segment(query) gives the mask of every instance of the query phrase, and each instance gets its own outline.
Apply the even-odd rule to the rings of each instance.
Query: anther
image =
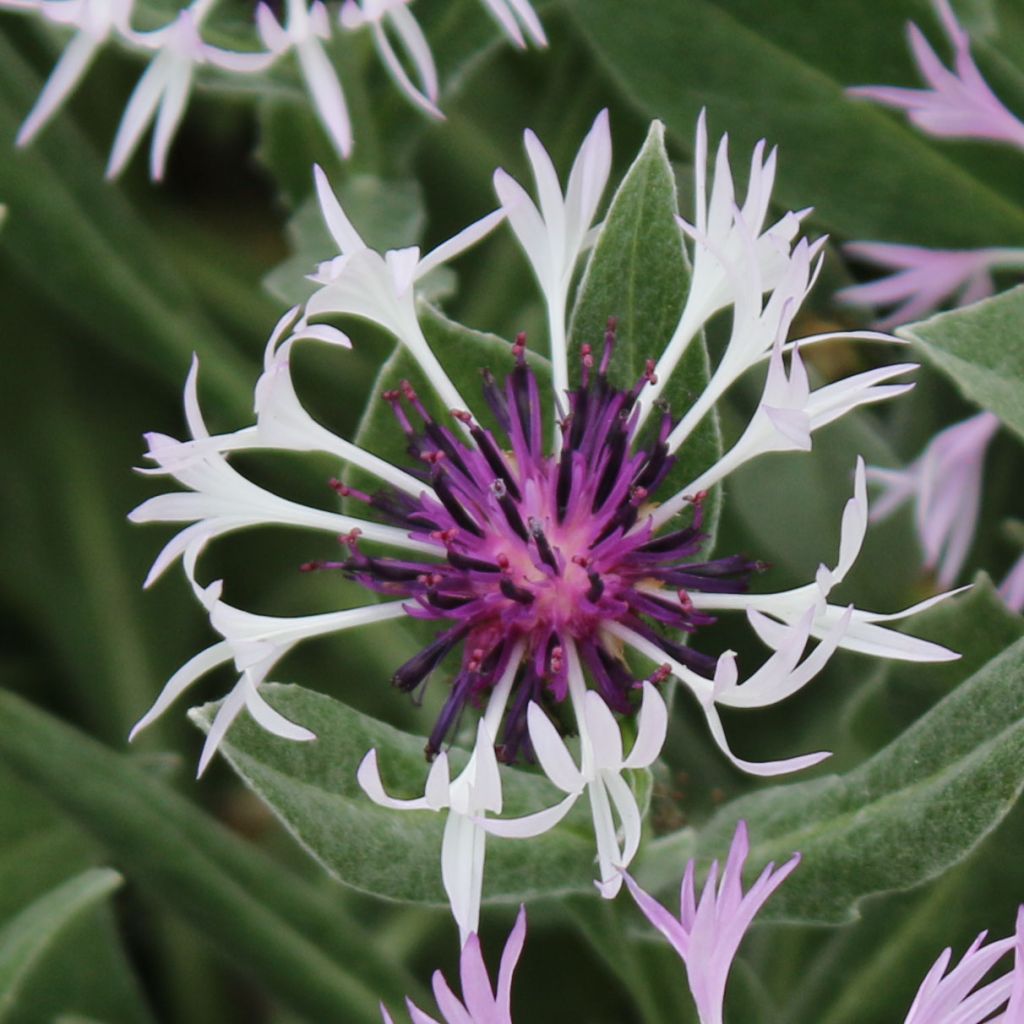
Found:
[[[586,555],[577,554],[572,556],[571,561],[582,568],[586,569],[590,563],[590,559]]]
[[[532,604],[535,599],[534,594],[530,591],[524,588],[518,586],[506,577],[502,579],[499,585],[502,593],[509,599],[521,604]]]
[[[563,649],[560,645],[556,645],[551,651],[549,662],[549,668],[552,675],[559,675],[562,671],[564,667],[564,653]]]
[[[526,339],[526,332],[519,332],[516,337],[512,347],[512,353],[517,362],[520,363],[525,359]]]
[[[654,371],[655,367],[655,360],[648,358],[645,362],[645,366],[644,377],[647,383],[653,385],[657,383],[658,378]]]
[[[363,531],[358,528],[353,528],[349,533],[339,537],[340,542],[354,551],[358,545],[358,539]]]
[[[430,465],[436,465],[445,459],[445,452],[438,450],[420,452],[419,456],[420,460]]]
[[[300,565],[299,570],[301,572],[310,572],[319,571],[324,568],[324,562],[320,561],[309,561]]]
[[[456,540],[459,534],[458,530],[454,528],[449,528],[444,530],[432,531],[429,536],[433,539],[439,541],[447,547]]]
[[[679,589],[676,593],[683,611],[688,613],[692,611],[694,607],[692,599],[685,589]]]
[[[472,423],[472,414],[465,410],[454,409],[449,411],[453,418],[462,423],[468,425]]]
[[[655,670],[649,678],[649,681],[654,685],[659,685],[667,680],[671,674],[671,667],[667,664],[662,664],[659,668]]]
[[[498,566],[500,571],[504,573],[508,572],[510,568],[510,561],[507,555],[500,553],[496,557],[495,561]]]

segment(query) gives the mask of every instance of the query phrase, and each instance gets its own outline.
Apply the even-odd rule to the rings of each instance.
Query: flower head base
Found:
[[[418,687],[453,649],[462,646],[461,667],[427,745],[428,756],[436,754],[468,703],[481,700],[507,668],[509,652],[522,640],[525,646],[523,666],[505,721],[499,754],[513,761],[526,741],[526,711],[531,702],[562,701],[568,693],[567,644],[573,643],[608,707],[629,714],[640,682],[606,644],[603,629],[613,622],[624,622],[683,663],[710,676],[714,660],[663,636],[653,625],[687,635],[712,619],[680,601],[668,602],[638,584],[657,584],[671,592],[741,593],[758,564],[738,555],[708,562],[697,559],[701,541],[701,495],[694,496],[692,523],[656,538],[641,512],[675,462],[664,445],[673,421],[666,412],[648,447],[634,448],[636,398],[647,377],[626,392],[612,387],[606,375],[615,339],[610,326],[600,361],[584,347],[581,386],[571,391],[559,456],[546,455],[537,378],[526,361],[524,337],[513,346],[515,364],[503,387],[485,370],[484,394],[503,436],[482,428],[468,413],[456,411],[453,416],[469,429],[471,445],[434,420],[410,385],[386,395],[431,488],[417,499],[392,489],[370,496],[339,485],[341,493],[359,499],[422,542],[435,544],[442,561],[420,562],[364,555],[355,536],[348,537],[348,559],[319,566],[340,568],[377,593],[409,599],[408,614],[449,624],[434,642],[395,672],[394,683],[407,692]]]
[[[526,925],[525,908],[521,907],[504,949],[500,963],[497,990],[492,990],[486,967],[484,963],[478,935],[474,932],[464,941],[460,961],[462,1000],[455,996],[440,971],[436,971],[433,977],[434,994],[445,1024],[512,1024],[510,1005],[512,977],[525,941]],[[441,1024],[408,1000],[407,1007],[414,1024]],[[381,1009],[385,1024],[393,1024],[392,1018],[383,1005]]]
[[[626,873],[625,880],[630,892],[647,918],[672,945],[685,964],[690,988],[697,1006],[701,1024],[722,1024],[724,995],[728,974],[739,945],[753,919],[767,900],[797,866],[800,860],[799,852],[778,870],[770,863],[746,894],[742,889],[742,872],[749,850],[746,823],[741,821],[737,827],[719,884],[717,862],[713,863],[698,902],[695,883],[695,861],[688,862],[681,887],[679,918],[675,917],[648,894]]]

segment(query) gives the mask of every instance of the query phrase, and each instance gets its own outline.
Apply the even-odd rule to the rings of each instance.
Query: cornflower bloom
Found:
[[[739,821],[719,883],[717,861],[713,862],[698,901],[695,880],[695,861],[691,859],[687,864],[680,891],[680,911],[678,919],[639,886],[628,873],[624,875],[627,886],[638,906],[653,926],[669,941],[684,963],[690,989],[698,1010],[700,1024],[722,1024],[725,992],[729,971],[743,937],[762,906],[800,863],[799,852],[778,869],[769,864],[745,894],[742,888],[742,871],[750,850],[746,822]]]
[[[1015,936],[984,944],[987,932],[980,933],[955,966],[947,972],[952,955],[951,948],[945,949],[922,982],[904,1024],[1018,1024],[1024,1020],[1024,906],[1018,910]],[[980,987],[977,986],[1002,957],[1011,951],[1015,952],[1013,969]],[[993,1013],[1005,1005],[1005,1012],[993,1017]]]
[[[461,1002],[454,994],[439,970],[435,972],[432,979],[434,994],[445,1024],[512,1024],[510,1006],[512,977],[525,941],[526,925],[525,907],[521,907],[505,945],[500,962],[497,989],[493,990],[483,958],[478,935],[474,931],[464,942],[460,958]],[[414,1024],[442,1024],[407,999],[407,1008]],[[392,1018],[383,1004],[381,1010],[385,1024],[393,1024]]]
[[[828,335],[786,344],[785,335],[816,274],[817,246],[780,229],[768,244],[735,204],[729,217],[710,217],[693,244],[708,247],[721,265],[714,288],[727,290],[734,328],[698,406],[707,409],[745,370],[768,362],[766,389],[748,430],[722,461],[691,480],[665,485],[697,420],[677,419],[660,403],[643,434],[640,395],[654,384],[654,359],[633,383],[617,387],[609,377],[617,341],[615,326],[578,353],[577,385],[568,388],[567,292],[604,191],[610,165],[609,123],[602,113],[583,142],[564,193],[547,153],[531,133],[525,137],[541,207],[506,174],[494,180],[503,207],[424,256],[416,247],[377,253],[366,246],[319,172],[316,179],[323,216],[340,250],[312,276],[319,288],[304,306],[283,316],[268,343],[253,427],[211,438],[200,414],[194,372],[185,393],[191,440],[150,436],[149,458],[190,490],[154,496],[133,512],[133,520],[189,523],[158,555],[149,583],[179,556],[222,641],[196,656],[172,678],[139,729],[213,666],[233,660],[240,676],[208,734],[203,766],[243,706],[279,735],[301,740],[300,724],[271,720],[255,697],[277,662],[302,639],[405,616],[438,624],[435,639],[393,673],[397,688],[417,694],[446,660],[455,664],[454,678],[425,744],[431,766],[421,798],[388,795],[371,751],[358,772],[368,797],[389,807],[443,812],[442,875],[463,939],[477,930],[487,831],[527,838],[555,824],[585,791],[591,801],[602,893],[612,895],[639,842],[640,813],[626,773],[653,763],[664,739],[668,716],[658,687],[674,675],[697,694],[721,748],[745,770],[773,775],[804,767],[828,755],[817,753],[762,765],[740,760],[728,750],[717,704],[757,708],[779,701],[812,680],[839,647],[902,660],[933,661],[956,657],[946,649],[880,625],[917,609],[884,615],[828,602],[857,557],[868,521],[864,471],[858,467],[854,495],[844,512],[838,561],[804,586],[778,593],[745,593],[761,564],[747,556],[703,557],[703,490],[763,451],[810,449],[814,431],[852,408],[901,394],[908,363],[869,372],[811,390],[800,352]],[[504,382],[485,367],[481,390],[494,427],[486,428],[448,375],[425,335],[415,289],[427,272],[473,244],[507,218],[542,288],[550,327],[551,361],[528,357],[525,336],[511,345]],[[378,324],[415,361],[434,395],[422,395],[407,380],[385,393],[413,466],[402,469],[327,430],[302,407],[289,372],[293,348],[309,340],[345,347],[348,337],[313,318],[350,315]],[[259,617],[224,604],[217,584],[202,586],[195,579],[196,560],[210,540],[236,530],[275,522],[342,535],[343,557],[306,566],[340,572],[386,600],[358,608],[294,618]],[[332,489],[366,510],[362,516],[299,505],[254,484],[229,464],[230,454],[247,448],[326,452],[381,482],[376,491],[333,480]],[[722,611],[744,611],[772,654],[744,684],[731,652],[717,658],[683,642]],[[564,795],[559,803],[525,819],[501,819],[501,762],[535,758]],[[444,753],[470,706],[483,709],[470,762],[453,780]],[[626,756],[616,718],[640,712],[638,737]],[[728,165],[719,158],[711,195],[725,195]],[[574,726],[581,740],[578,759],[557,736]],[[635,655],[657,666],[648,676],[630,665]],[[672,375],[685,345],[661,369]],[[706,318],[720,306],[703,294]],[[435,396],[451,418],[435,414]],[[694,264],[712,266],[699,250]],[[845,338],[878,338],[863,331]]]

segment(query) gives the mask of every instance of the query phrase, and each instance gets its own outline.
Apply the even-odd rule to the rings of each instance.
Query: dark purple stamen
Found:
[[[331,485],[340,495],[362,501],[417,539],[437,546],[437,563],[364,555],[355,533],[343,539],[350,555],[343,563],[309,562],[303,569],[338,568],[374,592],[406,598],[408,615],[447,624],[444,631],[394,673],[395,686],[413,692],[459,647],[462,662],[426,746],[431,758],[453,733],[467,705],[482,706],[521,644],[524,652],[505,711],[498,752],[505,762],[531,756],[526,714],[531,701],[553,708],[568,695],[566,645],[574,643],[591,684],[615,712],[628,713],[636,706],[639,680],[603,627],[618,622],[642,636],[671,658],[710,678],[716,660],[678,641],[715,620],[694,607],[690,592],[739,593],[764,565],[739,555],[697,562],[703,542],[703,494],[690,497],[690,523],[654,537],[647,512],[675,461],[666,443],[675,421],[664,407],[646,447],[637,445],[637,396],[655,378],[650,360],[632,389],[618,390],[607,378],[615,346],[615,322],[610,319],[599,361],[588,345],[581,352],[580,385],[568,394],[559,456],[542,454],[543,426],[537,381],[527,362],[525,336],[519,335],[513,347],[514,366],[502,384],[484,369],[483,395],[501,430],[495,433],[479,425],[468,412],[455,410],[450,414],[467,428],[471,443],[436,421],[408,382],[385,394],[426,485],[420,498],[386,489],[370,496],[333,480]],[[660,667],[649,678],[662,683],[669,673]]]

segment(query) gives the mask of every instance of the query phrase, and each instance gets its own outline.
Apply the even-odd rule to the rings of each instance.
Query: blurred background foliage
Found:
[[[492,169],[526,175],[520,132],[532,126],[564,170],[598,108],[611,108],[617,181],[641,144],[651,117],[665,121],[684,214],[690,209],[692,133],[698,109],[707,106],[712,137],[728,129],[738,170],[760,136],[781,147],[777,201],[789,209],[815,205],[811,226],[839,241],[865,238],[939,245],[1021,244],[1024,228],[1019,156],[983,146],[932,142],[889,113],[845,99],[843,86],[873,82],[915,83],[902,36],[907,17],[932,25],[926,2],[797,1],[767,6],[747,0],[563,0],[540,5],[551,49],[519,54],[503,43],[475,0],[416,0],[445,83],[444,123],[428,123],[400,99],[361,36],[338,40],[335,56],[354,110],[356,154],[345,166],[335,158],[286,68],[242,93],[212,76],[195,95],[161,187],[150,184],[138,159],[116,186],[103,181],[104,155],[139,67],[128,55],[106,51],[68,108],[27,151],[12,142],[62,43],[57,35],[10,15],[0,21],[0,196],[9,211],[0,236],[0,303],[4,336],[1,564],[3,706],[0,721],[0,969],[13,972],[0,1012],[4,1024],[371,1020],[376,997],[418,996],[433,967],[452,968],[456,943],[445,911],[384,902],[331,883],[221,761],[198,786],[191,777],[201,738],[179,710],[163,718],[129,752],[125,736],[173,670],[211,640],[204,618],[175,572],[144,595],[139,586],[161,541],[158,532],[130,527],[125,514],[155,489],[137,474],[144,431],[182,432],[181,387],[193,352],[200,354],[202,396],[214,431],[246,425],[265,340],[285,303],[302,299],[302,274],[332,252],[311,200],[311,163],[322,162],[371,244],[434,244],[493,207]],[[987,828],[949,871],[909,892],[876,894],[843,926],[772,924],[758,928],[732,983],[732,1020],[827,1024],[891,1019],[944,944],[964,945],[983,926],[1005,935],[1024,890],[1019,807]],[[764,457],[728,486],[718,548],[768,559],[772,590],[799,582],[834,553],[856,452],[875,464],[903,464],[937,428],[972,411],[945,379],[922,369],[913,395],[881,413],[858,412],[820,434],[811,457]],[[984,587],[955,611],[940,610],[920,632],[974,652],[959,666],[913,671],[843,654],[811,688],[777,709],[729,716],[726,727],[743,756],[762,759],[813,748],[838,752],[819,774],[855,769],[1024,631]],[[606,946],[623,923],[591,897],[530,905],[530,938],[514,994],[518,1020],[680,1021],[690,1013],[676,962],[661,945]],[[209,576],[227,579],[227,598],[257,612],[324,610],[355,599],[343,581],[298,574],[302,561],[331,554],[329,541],[262,531],[230,538],[208,556]],[[382,627],[303,648],[275,672],[415,733],[426,717],[386,683],[413,638]],[[708,737],[697,705],[681,698],[652,800],[654,831],[679,835],[679,872],[695,826],[759,784],[731,770]],[[520,328],[544,336],[535,287],[510,235],[496,236],[456,267],[443,308],[460,322],[510,338]],[[353,352],[303,350],[295,368],[310,407],[327,424],[351,436],[389,345],[383,337],[359,325]],[[929,593],[908,515],[873,529],[845,599],[891,611]],[[1024,114],[1024,17],[1010,0],[977,0],[961,5],[980,63],[1010,107]],[[983,522],[970,563],[1000,576],[1016,552],[1000,523],[1024,515],[1021,447],[1002,436],[990,454]],[[292,494],[318,503],[336,466],[285,457],[249,466]],[[858,323],[828,300],[849,275],[834,252],[798,333]],[[862,367],[885,352],[827,346],[811,355],[819,374]],[[221,4],[211,41],[251,38],[249,6]],[[761,656],[739,623],[711,630],[707,649],[735,648],[747,665]],[[760,386],[749,381],[732,395],[722,425],[734,437]],[[512,917],[510,908],[485,915],[485,948],[495,951]],[[65,883],[74,897],[57,916],[37,902]],[[197,688],[196,703],[223,693],[222,676]],[[151,3],[138,16],[158,24],[174,6]]]

